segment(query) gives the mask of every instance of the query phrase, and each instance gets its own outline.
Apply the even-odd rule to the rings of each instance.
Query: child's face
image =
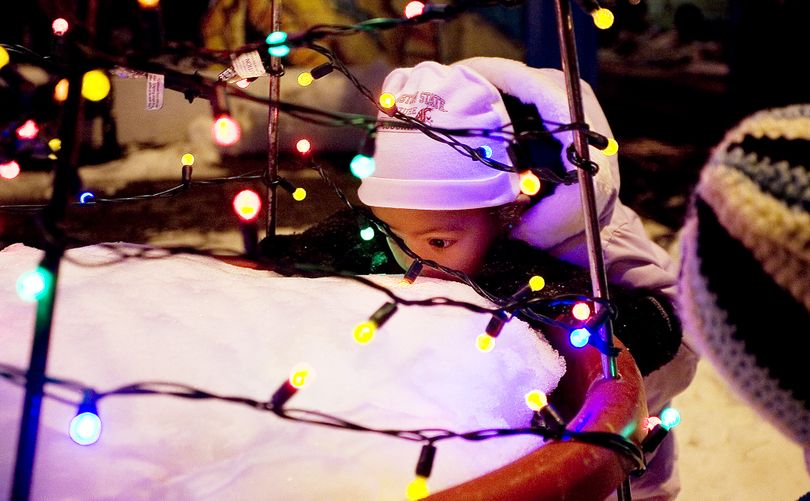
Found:
[[[480,269],[490,245],[500,231],[497,221],[490,209],[476,209],[441,211],[373,207],[372,212],[389,226],[396,235],[403,239],[407,246],[421,258],[434,261],[444,266],[473,275]],[[407,269],[413,261],[389,238],[389,245],[396,260],[403,269]],[[423,275],[445,278],[441,273],[425,268]]]

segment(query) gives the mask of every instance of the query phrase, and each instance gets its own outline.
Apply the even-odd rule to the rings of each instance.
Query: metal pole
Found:
[[[277,106],[271,106],[269,110],[268,125],[268,161],[265,179],[272,181],[267,190],[267,232],[266,236],[270,239],[275,236],[277,223],[277,185],[274,181],[278,178],[278,160],[279,154],[278,131],[279,112]],[[280,97],[280,75],[282,66],[279,58],[272,56],[269,89],[269,99],[273,102],[278,102]],[[272,25],[271,32],[280,31],[281,0],[272,0],[271,5],[272,17]]]
[[[592,175],[584,169],[577,169],[582,203],[593,295],[598,298],[609,299],[603,253],[599,231],[599,226]],[[573,21],[570,0],[555,0],[558,19],[558,32],[560,44],[562,68],[566,81],[570,117],[572,123],[585,123],[580,82],[580,76],[573,30]],[[587,136],[576,128],[573,132],[575,153],[586,162],[590,161]],[[616,358],[602,354],[603,377],[608,378],[619,378]],[[612,346],[612,325],[609,318],[602,329],[607,346]]]
[[[64,244],[59,225],[64,217],[70,196],[78,185],[77,165],[82,118],[81,105],[81,93],[82,73],[74,72],[69,79],[69,89],[60,134],[65,139],[56,167],[52,197],[43,213],[43,226],[46,234],[45,255],[40,265],[49,275],[50,280],[46,281],[46,293],[38,302],[29,366],[26,378],[25,392],[13,481],[11,499],[23,501],[29,499],[32,481],[39,422],[49,347],[59,268],[64,249]]]
[[[596,206],[592,174],[584,169],[578,169],[578,176],[588,252],[593,296],[599,298],[608,299],[607,281]],[[555,0],[558,22],[562,68],[566,81],[570,118],[573,123],[585,123],[580,82],[580,75],[576,49],[570,0]],[[574,129],[574,148],[580,159],[586,162],[590,160],[587,138],[580,130]],[[603,377],[613,379],[619,378],[616,356],[601,355]],[[618,501],[629,501],[631,497],[629,478],[625,478],[616,491]],[[602,331],[607,346],[613,346],[611,321],[608,316]]]

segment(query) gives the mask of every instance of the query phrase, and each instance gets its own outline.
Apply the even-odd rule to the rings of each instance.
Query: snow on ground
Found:
[[[312,365],[317,378],[291,400],[289,407],[319,410],[369,426],[396,429],[442,428],[460,431],[528,425],[531,415],[523,396],[532,389],[550,392],[564,372],[564,360],[522,321],[509,321],[493,353],[478,353],[474,340],[488,320],[487,315],[449,307],[401,307],[368,345],[360,346],[352,340],[352,329],[389,299],[381,292],[344,278],[288,278],[229,265],[211,258],[183,255],[160,259],[132,259],[109,265],[116,255],[100,246],[70,250],[61,270],[48,369],[50,376],[78,381],[102,391],[135,382],[164,381],[186,384],[219,394],[238,395],[264,401],[287,379],[290,369],[301,361]],[[295,423],[236,404],[161,397],[112,396],[98,403],[104,425],[100,442],[85,448],[72,443],[65,432],[76,408],[46,398],[41,423],[33,499],[260,499],[271,493],[274,499],[402,499],[419,455],[420,444],[384,436]],[[36,307],[15,297],[15,277],[35,266],[42,252],[16,243],[0,252],[0,362],[23,369],[28,358]],[[471,479],[525,454],[539,444],[537,437],[511,437],[483,442],[441,441],[430,484],[434,491]],[[23,389],[0,379],[0,425],[10,432],[0,435],[0,485],[10,485]],[[374,280],[409,300],[441,296],[484,304],[467,285],[423,278],[412,286],[399,286],[400,276],[377,276]]]

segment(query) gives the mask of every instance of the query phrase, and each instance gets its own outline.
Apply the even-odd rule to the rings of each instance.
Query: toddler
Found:
[[[518,173],[494,169],[453,147],[380,113],[376,140],[374,173],[363,179],[357,196],[416,256],[468,274],[489,292],[504,297],[512,294],[533,275],[544,276],[547,286],[542,292],[550,297],[566,293],[591,294],[579,186],[547,183],[533,199],[520,193]],[[644,377],[649,414],[657,414],[670,399],[690,384],[697,359],[681,341],[680,325],[671,307],[676,279],[674,265],[665,252],[649,240],[637,215],[618,200],[618,162],[591,146],[591,159],[599,167],[595,177],[596,199],[611,297],[620,312],[614,324],[616,336],[626,345]],[[397,110],[435,128],[492,132],[454,137],[496,162],[513,165],[501,131],[536,129],[545,123],[562,124],[570,122],[563,76],[558,70],[528,68],[523,63],[497,58],[472,58],[447,66],[432,62],[394,70],[384,81],[382,91],[395,95]],[[264,251],[274,256],[316,262],[359,273],[398,271],[385,257],[392,256],[401,269],[407,269],[412,259],[390,238],[386,249],[358,239],[355,215],[343,212],[295,237],[265,242]],[[648,473],[633,482],[635,499],[671,499],[678,491],[674,466],[674,447],[671,435],[648,460]],[[562,176],[574,169],[566,153],[574,135],[569,131],[535,139],[523,155],[535,166],[544,167]],[[608,123],[590,87],[583,83],[585,114],[592,131],[612,138]],[[423,275],[445,277],[443,273],[426,268]]]

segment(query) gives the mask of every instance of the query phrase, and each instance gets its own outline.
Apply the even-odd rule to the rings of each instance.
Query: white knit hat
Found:
[[[382,91],[396,95],[398,110],[436,127],[458,129],[482,128],[497,129],[511,123],[500,93],[510,94],[526,104],[534,104],[543,120],[560,123],[570,123],[565,82],[560,70],[530,68],[521,62],[500,58],[478,57],[460,61],[449,66],[427,61],[414,67],[394,70],[385,80]],[[433,210],[451,210],[499,206],[514,201],[519,193],[518,174],[499,171],[462,155],[451,147],[429,138],[419,130],[388,127],[379,130],[376,143],[375,172],[363,180],[358,193],[361,202],[371,206]],[[525,213],[511,235],[540,248],[549,248],[583,231],[584,226],[578,185],[558,185],[552,194],[542,199]],[[602,215],[616,198],[619,189],[617,160],[592,147],[589,155],[600,169],[594,180],[598,214]],[[607,121],[590,87],[583,82],[583,100],[586,121],[594,131],[612,138]],[[494,138],[472,137],[456,137],[460,141],[474,148],[486,145],[492,149],[492,160],[511,165],[507,151],[508,143]],[[569,172],[575,168],[568,159],[564,150],[574,142],[571,131],[554,134],[562,144],[561,162]],[[390,120],[385,114],[379,114],[381,120]]]
[[[383,125],[378,129],[374,159],[376,167],[372,175],[363,179],[357,195],[364,204],[371,206],[431,210],[455,210],[498,206],[514,201],[519,193],[518,174],[496,170],[461,154],[451,147],[428,137],[420,130]],[[440,128],[497,129],[511,122],[498,90],[475,71],[463,66],[447,66],[432,62],[424,62],[412,68],[395,69],[385,80],[381,92],[395,95],[398,110],[431,126]],[[508,143],[494,138],[460,137],[460,141],[473,148],[488,146],[492,152],[491,159],[510,165],[506,148]],[[391,120],[387,115],[380,113],[380,120]]]
[[[737,392],[779,429],[804,447],[810,449],[810,378],[807,374],[807,347],[810,339],[810,104],[761,111],[747,118],[726,134],[702,172],[683,233],[679,302],[682,319],[690,340]]]

